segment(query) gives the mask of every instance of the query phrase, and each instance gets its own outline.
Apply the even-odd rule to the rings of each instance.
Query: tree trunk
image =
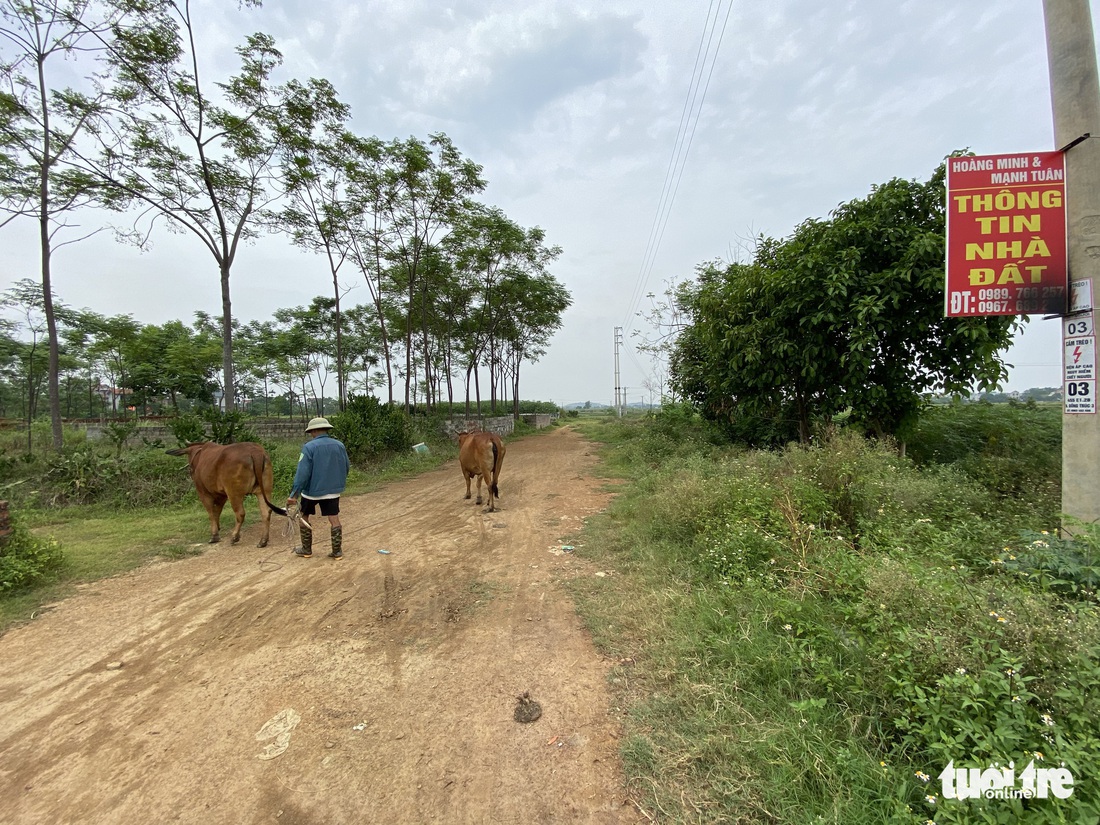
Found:
[[[480,419],[481,413],[481,398],[480,394],[479,371],[475,369],[474,374],[475,391],[477,415]]]
[[[407,414],[411,413],[411,404],[412,386],[415,382],[413,350],[413,335],[412,310],[415,299],[412,276],[410,275],[407,295],[408,301],[406,316],[405,344],[406,350],[405,393],[405,410]]]
[[[513,383],[513,401],[514,419],[518,422],[520,414],[519,393],[519,374],[520,358],[517,354],[516,362],[514,366]]]
[[[57,329],[52,300],[52,293],[50,269],[50,255],[48,233],[48,220],[44,218],[42,222],[43,244],[42,270],[44,309],[47,325],[49,350],[48,363],[48,390],[52,441],[54,448],[59,450],[63,444],[62,422],[60,406],[59,365],[59,349]]]
[[[809,445],[811,433],[808,408],[804,397],[800,391],[797,395],[797,400],[800,444],[805,445]]]
[[[334,310],[334,318],[336,330],[336,351],[338,394],[338,410],[344,411],[346,403],[346,394],[342,337],[342,320],[340,304],[340,295],[337,275],[334,270],[333,275],[335,305]]]
[[[471,376],[474,369],[474,365],[472,362],[467,369],[465,381],[465,415],[468,419],[470,415],[470,398]]]
[[[224,412],[228,413],[235,409],[235,381],[233,359],[232,334],[232,314],[230,292],[230,271],[228,263],[222,263],[221,268],[223,361],[223,396]]]
[[[53,162],[50,151],[50,133],[49,102],[47,98],[44,64],[45,57],[41,55],[37,63],[38,85],[43,122],[42,151],[39,170],[39,221],[43,302],[48,334],[48,388],[52,441],[54,449],[61,449],[63,442],[58,376],[59,370],[59,347],[54,309],[52,301],[51,258],[49,223],[50,215],[49,192],[50,170]]]

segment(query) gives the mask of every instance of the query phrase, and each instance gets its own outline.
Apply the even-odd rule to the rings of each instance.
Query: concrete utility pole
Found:
[[[1097,296],[1094,290],[1100,271],[1100,83],[1098,79],[1094,33],[1088,0],[1043,0],[1045,20],[1054,127],[1055,147],[1063,148],[1086,136],[1092,136],[1071,147],[1065,154],[1069,273],[1071,283],[1088,282],[1087,291],[1093,298],[1086,310],[1095,320],[1092,305]],[[1087,522],[1100,520],[1100,413],[1067,414],[1063,408],[1062,511],[1064,515]],[[1075,309],[1087,320],[1083,306]],[[1091,391],[1100,383],[1093,379]]]
[[[617,413],[621,418],[622,414],[622,400],[621,402],[622,389],[620,383],[620,372],[619,349],[622,342],[622,327],[614,327],[614,372],[615,394],[614,405]]]

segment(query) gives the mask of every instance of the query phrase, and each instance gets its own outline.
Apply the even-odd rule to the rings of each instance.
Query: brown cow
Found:
[[[237,519],[231,538],[233,544],[238,543],[245,515],[244,497],[251,494],[256,495],[263,525],[259,547],[268,546],[271,510],[286,516],[286,510],[272,504],[270,500],[273,487],[273,473],[271,460],[262,446],[251,442],[223,445],[211,442],[191,443],[187,447],[165,451],[170,455],[187,455],[189,471],[198,495],[209,515],[211,526],[211,543],[220,542],[220,518],[224,504],[228,500]]]
[[[500,497],[498,482],[501,468],[505,454],[505,447],[501,439],[496,433],[486,432],[462,432],[458,434],[460,464],[466,483],[466,499],[471,498],[471,479],[477,477],[477,493],[476,504],[482,504],[481,487],[483,480],[487,488],[488,502],[488,512],[495,511],[495,499]]]

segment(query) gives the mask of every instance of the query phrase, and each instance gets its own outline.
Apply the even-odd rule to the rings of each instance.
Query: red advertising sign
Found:
[[[949,317],[1036,314],[1065,314],[1068,292],[1064,157],[1061,151],[1024,154],[949,158],[947,162],[947,198],[945,314]]]

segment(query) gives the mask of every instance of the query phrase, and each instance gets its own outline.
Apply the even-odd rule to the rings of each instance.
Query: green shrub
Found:
[[[179,415],[169,420],[167,424],[177,441],[180,447],[208,440],[205,425],[202,418],[196,413],[188,412]]]
[[[300,454],[298,445],[292,448],[288,445],[283,444],[263,443],[264,447],[272,461],[273,475],[273,493],[276,497],[271,502],[281,507],[282,503],[279,497],[283,494],[289,494],[293,484],[294,477],[297,467],[297,461]]]
[[[71,505],[105,505],[121,510],[163,506],[177,502],[193,488],[186,470],[186,459],[166,455],[160,448],[146,448],[125,453],[119,458],[100,451],[91,443],[74,449],[68,449],[47,458],[47,468],[34,501],[37,505],[48,507]]]
[[[992,561],[993,565],[1041,590],[1097,603],[1100,583],[1100,526],[1083,524],[1077,526],[1078,533],[1070,537],[1063,537],[1049,531],[1023,531],[1017,540],[1009,542],[1000,555]]]
[[[86,504],[96,501],[117,482],[120,472],[120,466],[118,461],[100,453],[93,444],[85,444],[73,449],[67,449],[48,457],[45,475],[48,488],[45,492],[47,505]]]
[[[692,809],[714,812],[713,821],[753,821],[740,807],[745,797],[722,792],[763,763],[770,772],[755,787],[775,821],[902,821],[933,822],[1097,821],[1100,791],[1090,779],[1100,772],[1100,740],[1095,731],[1100,708],[1100,615],[1096,607],[1100,529],[1078,524],[1072,537],[1055,537],[1056,507],[1017,500],[1060,459],[1058,441],[1046,438],[1049,411],[1003,405],[971,412],[965,438],[945,427],[943,460],[903,458],[894,447],[839,430],[808,446],[765,452],[707,451],[686,438],[672,451],[676,431],[607,426],[608,456],[635,481],[613,506],[613,518],[628,540],[609,551],[631,557],[620,569],[648,568],[661,589],[652,603],[670,615],[645,619],[667,630],[668,642],[650,641],[638,655],[661,660],[653,680],[633,687],[643,698],[635,716],[647,723],[625,731],[632,742],[645,735],[656,766],[635,766],[654,786],[654,797],[675,805],[675,786],[686,787]],[[944,800],[937,779],[948,762],[982,768],[1014,761],[1020,772],[1033,758],[1038,766],[1066,765],[1078,781],[1070,800]],[[722,738],[735,740],[750,757],[719,750]],[[1033,416],[1040,421],[1030,435],[1011,432]],[[697,777],[687,773],[705,751],[712,754]],[[654,468],[653,455],[675,456]],[[783,744],[766,748],[778,730]]]
[[[258,438],[254,430],[248,422],[246,414],[239,410],[224,412],[217,408],[209,407],[201,410],[200,416],[210,429],[210,440],[220,444],[228,444],[246,442],[257,442]]]
[[[1018,507],[1057,511],[1061,482],[1061,411],[1059,405],[1039,405],[1030,400],[1026,403],[992,404],[985,402],[928,407],[923,413],[907,446],[909,456],[919,465],[952,464],[1003,500],[1016,500]]]
[[[1029,662],[1000,645],[997,632],[989,640],[975,640],[975,666],[960,666],[925,684],[912,680],[902,652],[895,655],[895,692],[906,711],[893,721],[901,736],[898,750],[931,766],[936,773],[953,761],[959,767],[979,768],[1014,763],[1017,777],[1031,761],[1039,767],[1067,766],[1077,781],[1073,801],[1074,821],[1095,821],[1100,812],[1100,795],[1082,779],[1094,776],[1099,765],[1100,741],[1095,734],[1094,717],[1100,668],[1095,655],[1075,656],[1063,676],[1061,688],[1052,695],[1042,695],[1034,688],[1039,680]],[[941,823],[1026,821],[1040,823],[1066,822],[1066,812],[1055,800],[973,799],[964,802],[939,799],[939,785],[933,785],[923,800],[925,809]]]
[[[226,412],[214,407],[205,407],[196,412],[182,413],[169,421],[168,425],[180,446],[205,441],[212,441],[219,444],[228,444],[246,442],[258,442],[258,437],[248,420],[248,416],[243,411],[235,410]]]
[[[34,537],[13,514],[12,519],[12,532],[5,543],[0,544],[0,593],[17,592],[55,579],[63,567],[64,556],[58,543],[52,539]]]
[[[190,492],[193,496],[193,484],[186,468],[186,458],[165,455],[162,449],[149,448],[130,452],[124,455],[118,465],[119,474],[111,489],[100,496],[98,503],[106,504],[120,510],[159,507],[175,504]]]
[[[745,519],[727,519],[712,523],[696,537],[696,564],[705,576],[726,585],[771,587],[776,589],[782,581],[777,572],[776,558],[785,552],[785,547],[775,535],[762,529],[760,525]]]
[[[342,441],[353,459],[373,458],[385,453],[408,450],[411,446],[411,429],[409,420],[399,406],[383,404],[374,396],[355,396],[350,399],[344,411],[331,417],[334,437]]]
[[[106,423],[106,434],[108,439],[116,448],[115,452],[116,458],[120,457],[124,446],[135,433],[138,427],[137,419],[121,419]]]

